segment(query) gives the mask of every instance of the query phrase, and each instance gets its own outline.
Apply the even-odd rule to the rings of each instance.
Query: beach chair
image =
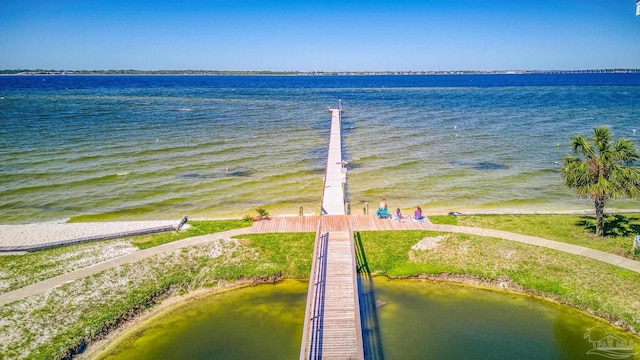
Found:
[[[390,214],[389,213],[388,208],[378,208],[376,212],[378,219],[388,219],[390,218]]]

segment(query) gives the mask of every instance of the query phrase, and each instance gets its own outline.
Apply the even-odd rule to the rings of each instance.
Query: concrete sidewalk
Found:
[[[168,252],[190,246],[249,233],[250,233],[252,228],[248,227],[212,234],[189,238],[138,251],[130,254],[96,264],[32,284],[0,295],[0,306],[23,299],[27,297],[45,292],[55,287],[96,274],[100,272],[126,264],[130,264],[148,257],[159,254]]]
[[[498,230],[480,228],[446,225],[430,225],[426,228],[437,231],[457,233],[462,233],[503,239],[552,249],[593,259],[636,272],[640,274],[640,262],[620,256],[605,252],[575,245],[521,234]]]

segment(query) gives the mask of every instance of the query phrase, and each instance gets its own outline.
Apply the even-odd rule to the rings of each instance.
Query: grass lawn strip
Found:
[[[607,215],[605,219],[605,229],[608,235],[602,238],[597,237],[594,233],[595,229],[595,221],[593,216],[583,215],[554,215],[537,214],[533,215],[470,215],[448,216],[434,216],[429,218],[433,223],[474,227],[501,230],[543,238],[590,248],[629,258],[640,260],[640,255],[632,253],[632,245],[636,234],[640,234],[640,216],[636,214],[619,214]]]
[[[222,232],[229,230],[251,226],[251,222],[240,220],[216,220],[212,221],[188,221],[189,228],[184,231],[171,232],[158,234],[138,236],[131,238],[131,243],[140,249],[140,250],[156,246],[175,241],[191,237]]]

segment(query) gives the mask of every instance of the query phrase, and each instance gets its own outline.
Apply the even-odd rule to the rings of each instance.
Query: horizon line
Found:
[[[591,68],[589,69],[574,69],[522,70],[425,70],[312,70],[308,71],[290,70],[215,70],[193,69],[169,70],[111,69],[90,70],[82,69],[78,70],[60,69],[0,69],[0,74],[5,75],[19,75],[23,74],[30,75],[40,75],[106,74],[209,74],[214,75],[235,74],[276,75],[280,74],[285,75],[413,75],[446,74],[529,74],[552,73],[640,73],[640,68]]]

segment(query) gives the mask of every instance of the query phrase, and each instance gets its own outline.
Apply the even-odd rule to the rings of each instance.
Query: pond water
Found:
[[[626,340],[639,340],[629,334],[619,331],[603,322],[568,307],[522,295],[512,294],[456,285],[413,281],[393,281],[382,278],[375,278],[376,298],[387,303],[378,309],[379,324],[385,358],[393,359],[591,359],[603,358],[597,355],[586,355],[594,346],[585,335],[590,328],[603,326],[593,330],[593,336],[599,336],[604,330]],[[634,353],[640,350],[637,344]]]
[[[416,281],[374,278],[376,300],[379,306],[377,316],[382,352],[385,359],[461,358],[468,359],[592,359],[604,358],[597,354],[586,354],[594,348],[592,342],[607,334],[636,344],[633,352],[640,353],[639,339],[627,333],[619,331],[603,322],[566,307],[529,297],[455,285]],[[302,331],[307,281],[285,281],[277,284],[249,287],[223,293],[206,295],[159,314],[124,334],[94,359],[292,359],[298,358]],[[593,327],[590,337],[585,335]]]

